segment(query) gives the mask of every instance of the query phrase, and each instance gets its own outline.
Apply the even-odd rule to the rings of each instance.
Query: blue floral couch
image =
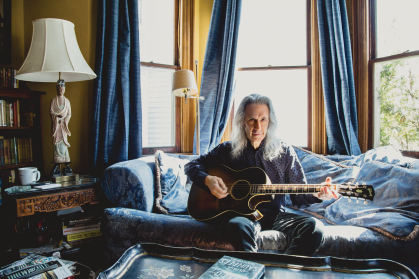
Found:
[[[329,176],[333,178],[333,183],[356,182],[373,185],[376,194],[373,202],[366,203],[351,201],[343,197],[333,200],[300,208],[293,207],[290,198],[286,198],[287,211],[309,216],[315,216],[325,224],[325,240],[314,256],[332,256],[346,258],[383,258],[397,261],[411,268],[417,275],[419,272],[419,160],[403,157],[401,153],[390,145],[371,150],[359,156],[322,156],[294,147],[304,169],[309,184],[321,183]],[[146,157],[115,164],[106,169],[102,178],[102,189],[113,206],[105,209],[101,227],[105,242],[105,256],[109,265],[115,262],[127,249],[135,244],[149,242],[172,246],[195,247],[206,249],[232,250],[225,228],[196,221],[187,214],[186,204],[191,183],[183,171],[183,165],[196,156],[166,154],[160,151],[153,157]],[[283,234],[273,231],[258,232],[258,241],[259,251],[280,253],[286,249],[286,238]]]

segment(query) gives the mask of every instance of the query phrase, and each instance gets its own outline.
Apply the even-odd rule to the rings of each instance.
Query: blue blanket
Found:
[[[309,184],[323,183],[327,177],[331,177],[333,185],[346,182],[372,185],[375,190],[374,201],[366,204],[362,201],[356,203],[354,199],[349,203],[347,198],[342,197],[337,200],[333,200],[311,205],[300,209],[310,213],[319,218],[325,218],[328,223],[342,225],[354,225],[373,229],[394,239],[408,241],[414,239],[419,234],[419,160],[410,160],[402,155],[398,150],[390,146],[386,146],[371,150],[359,156],[322,156],[294,147],[303,167]],[[291,200],[287,196],[286,205],[292,207]]]

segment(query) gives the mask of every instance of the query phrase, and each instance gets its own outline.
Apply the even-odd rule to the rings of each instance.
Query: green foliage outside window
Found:
[[[404,62],[401,60],[385,64],[381,70],[380,75],[380,87],[378,90],[378,97],[380,101],[381,112],[380,113],[380,146],[393,145],[402,150],[419,150],[419,99],[418,76],[414,75],[410,69],[406,74],[401,74],[405,68],[403,68]]]

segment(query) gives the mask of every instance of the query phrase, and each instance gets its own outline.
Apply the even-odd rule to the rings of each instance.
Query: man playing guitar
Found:
[[[212,194],[221,201],[229,195],[228,188],[221,177],[207,174],[207,168],[219,165],[224,165],[232,169],[239,170],[251,167],[258,167],[264,170],[273,184],[306,184],[306,179],[301,165],[293,148],[276,137],[277,122],[271,100],[267,97],[256,94],[251,94],[243,99],[238,108],[233,125],[232,141],[221,144],[208,153],[189,163],[185,167],[185,172],[194,183],[208,188]],[[312,256],[323,242],[323,224],[315,218],[288,213],[284,210],[285,199],[284,195],[276,195],[272,202],[263,202],[256,208],[263,214],[263,218],[257,221],[241,216],[234,217],[221,224],[226,226],[231,243],[235,250],[257,252],[256,236],[259,230],[277,230],[286,234],[288,242],[285,254]],[[312,194],[306,194],[290,195],[293,205],[299,206],[339,197],[335,190],[327,186],[332,183],[329,177],[320,191]]]

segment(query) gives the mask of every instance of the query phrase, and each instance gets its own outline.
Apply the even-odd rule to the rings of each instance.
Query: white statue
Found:
[[[64,96],[65,90],[65,84],[64,80],[60,79],[57,83],[56,90],[57,88],[57,96],[51,100],[50,111],[51,118],[52,122],[52,136],[54,148],[53,163],[63,163],[70,162],[70,159],[68,151],[68,147],[71,145],[68,143],[67,136],[71,136],[68,126],[71,116],[71,108],[69,100]]]

